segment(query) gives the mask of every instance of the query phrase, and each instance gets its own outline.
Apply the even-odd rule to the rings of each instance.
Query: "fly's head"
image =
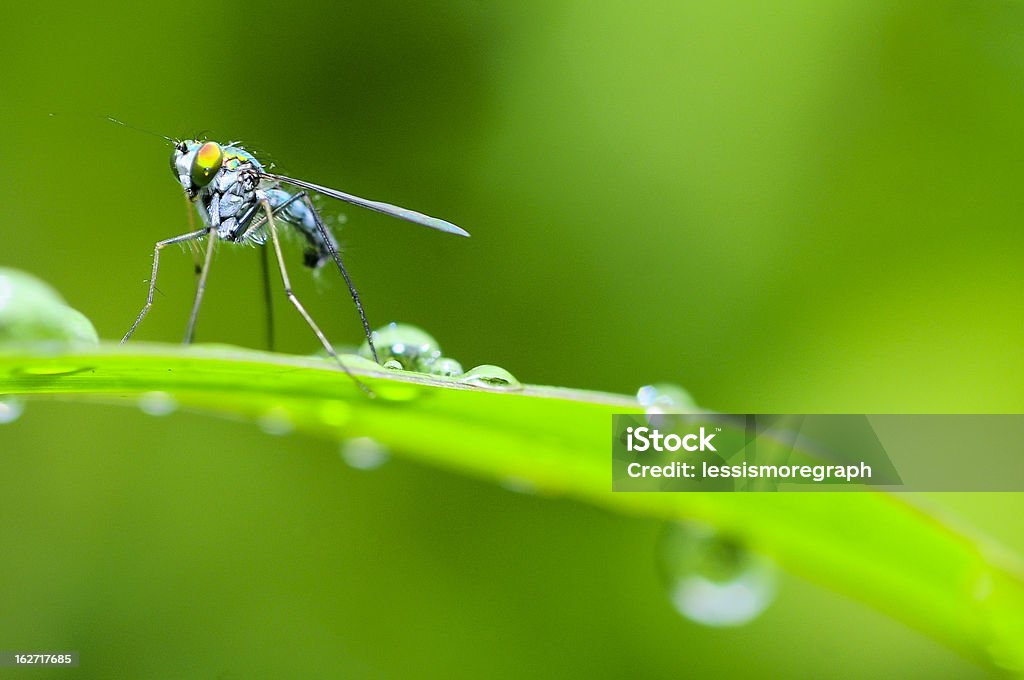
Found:
[[[183,140],[176,142],[171,158],[171,168],[174,175],[185,191],[190,200],[195,200],[203,189],[209,185],[220,170],[224,162],[224,152],[222,146],[212,141]]]

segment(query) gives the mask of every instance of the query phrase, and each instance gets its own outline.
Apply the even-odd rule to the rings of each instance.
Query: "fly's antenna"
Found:
[[[129,129],[160,138],[172,144],[175,144],[177,140],[165,135],[160,134],[147,129],[131,125],[113,117],[109,116],[102,116],[108,121]]]

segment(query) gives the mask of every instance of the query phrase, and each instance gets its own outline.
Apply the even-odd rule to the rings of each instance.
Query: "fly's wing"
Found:
[[[263,172],[262,176],[268,179],[292,185],[301,188],[317,192],[326,196],[333,198],[417,224],[445,232],[467,237],[471,235],[456,225],[441,219],[428,216],[421,213],[385,203],[362,198],[350,194],[302,180],[295,179],[280,175]]]

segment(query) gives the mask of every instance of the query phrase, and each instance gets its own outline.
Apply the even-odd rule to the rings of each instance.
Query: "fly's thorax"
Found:
[[[225,230],[228,225],[232,225],[258,203],[256,187],[258,182],[252,168],[230,171],[222,168],[214,181],[200,191],[199,201],[203,208],[207,224]]]
[[[241,170],[247,167],[261,173],[264,169],[261,163],[251,154],[241,147],[226,145],[222,147],[224,157],[223,168],[228,171]]]

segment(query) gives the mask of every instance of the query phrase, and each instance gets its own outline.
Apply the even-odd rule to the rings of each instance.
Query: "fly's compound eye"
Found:
[[[223,161],[223,152],[220,146],[214,142],[205,142],[196,152],[191,169],[191,180],[194,186],[202,188],[208,184],[221,168]]]

